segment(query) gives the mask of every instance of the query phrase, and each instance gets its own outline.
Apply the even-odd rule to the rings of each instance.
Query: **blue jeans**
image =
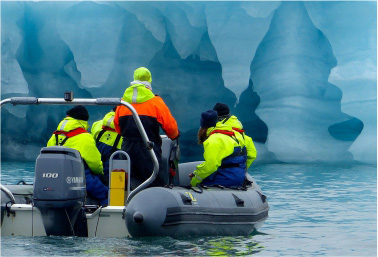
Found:
[[[101,206],[107,206],[108,204],[108,192],[109,188],[102,183],[98,176],[92,173],[91,173],[89,169],[85,169],[86,181],[86,189],[89,195],[99,201]]]

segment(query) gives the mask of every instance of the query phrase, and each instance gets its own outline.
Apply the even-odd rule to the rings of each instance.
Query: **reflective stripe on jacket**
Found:
[[[75,149],[79,151],[82,157],[92,172],[96,174],[103,174],[103,165],[101,159],[101,155],[96,146],[93,138],[91,134],[87,133],[82,133],[74,136],[65,141],[62,145],[66,147]],[[78,120],[71,117],[67,117],[61,121],[56,130],[66,132],[72,131],[78,128],[88,129],[88,121]],[[56,146],[56,137],[54,133],[49,140],[46,146]],[[64,141],[66,137],[64,134],[58,134],[58,139],[60,143]]]

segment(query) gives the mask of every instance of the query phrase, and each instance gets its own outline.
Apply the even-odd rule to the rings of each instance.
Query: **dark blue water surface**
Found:
[[[377,166],[361,165],[308,165],[268,164],[253,166],[249,171],[267,196],[270,206],[269,217],[259,232],[248,237],[204,237],[173,239],[168,237],[135,239],[129,238],[91,238],[63,237],[1,237],[1,256],[8,256],[246,256],[250,255],[259,256],[377,256]],[[3,184],[13,184],[22,179],[26,182],[33,182],[33,175],[34,163],[10,163],[2,162],[1,180]]]

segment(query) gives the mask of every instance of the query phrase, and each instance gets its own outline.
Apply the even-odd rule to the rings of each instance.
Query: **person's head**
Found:
[[[218,120],[218,115],[216,111],[212,110],[208,110],[208,111],[202,113],[201,115],[200,124],[200,128],[198,134],[198,143],[201,144],[208,138],[207,133],[208,128],[213,127],[215,127]]]
[[[218,121],[220,121],[224,119],[229,117],[230,115],[230,111],[229,106],[223,103],[216,103],[216,104],[213,109],[214,110],[218,113]]]
[[[148,89],[152,90],[151,81],[152,83],[152,78],[151,73],[148,69],[144,67],[140,67],[134,71],[134,81],[130,83],[132,84],[130,85],[137,84],[141,84],[145,85]]]
[[[130,83],[132,84],[130,85],[137,84],[144,84],[148,89],[152,90],[151,81],[152,83],[152,78],[151,73],[147,68],[143,67],[140,67],[134,71],[134,81]]]
[[[89,119],[89,114],[87,110],[84,106],[80,105],[78,105],[73,107],[67,111],[66,112],[67,116],[71,117],[78,120],[88,121]]]
[[[151,83],[152,82],[152,78],[151,73],[148,69],[144,67],[140,67],[134,71],[134,80],[142,81],[146,81]]]

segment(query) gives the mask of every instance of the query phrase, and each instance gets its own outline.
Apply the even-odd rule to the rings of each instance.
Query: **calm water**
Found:
[[[328,165],[299,165],[275,164],[273,165],[256,165],[249,171],[267,196],[270,206],[269,217],[258,233],[247,237],[206,237],[173,239],[168,237],[164,238],[147,238],[143,239],[115,238],[37,237],[33,238],[21,237],[1,237],[1,256],[8,256],[244,256],[248,255],[261,256],[377,256],[377,170],[375,166],[359,165],[332,166]],[[3,184],[13,184],[22,179],[26,182],[33,182],[33,175],[34,163],[2,163],[1,179]]]

